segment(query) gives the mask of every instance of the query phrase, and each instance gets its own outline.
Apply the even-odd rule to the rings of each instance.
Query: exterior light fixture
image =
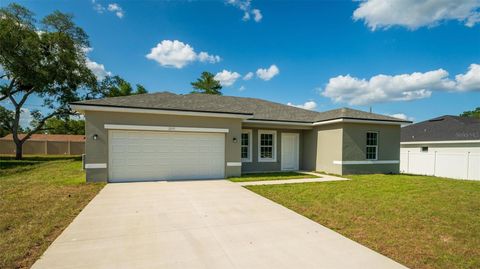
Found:
[[[98,139],[98,135],[96,134],[95,134],[92,136],[93,140],[97,140]]]
[[[235,137],[233,137],[233,143],[237,143],[237,138]]]

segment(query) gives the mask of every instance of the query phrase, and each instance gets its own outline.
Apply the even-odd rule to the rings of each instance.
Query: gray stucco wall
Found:
[[[315,170],[329,173],[338,174],[342,174],[342,166],[334,164],[334,161],[342,160],[343,153],[342,149],[343,137],[343,125],[338,123],[336,124],[323,125],[315,127],[314,131],[317,135],[316,160],[316,165]]]
[[[398,125],[370,124],[360,123],[343,123],[343,161],[366,161],[366,133],[370,131],[378,132],[378,160],[380,161],[384,160],[387,161],[400,160],[400,126]],[[342,174],[367,173],[399,173],[399,163],[395,164],[375,164],[343,165]]]
[[[242,162],[242,172],[247,173],[256,172],[260,172],[281,171],[281,150],[282,133],[299,133],[299,167],[301,170],[303,157],[302,154],[303,151],[302,146],[303,134],[302,130],[292,129],[283,129],[261,128],[243,126],[243,130],[244,129],[252,130],[252,162]],[[276,153],[277,151],[276,162],[258,162],[258,130],[273,130],[277,132]]]
[[[86,123],[86,163],[104,163],[108,164],[108,131],[104,127],[105,124],[142,125],[158,126],[181,127],[216,128],[225,128],[230,130],[226,135],[225,144],[225,163],[230,162],[240,162],[240,142],[233,143],[234,136],[239,142],[241,131],[241,119],[229,118],[166,115],[150,114],[108,112],[88,111],[85,113]],[[86,169],[86,173],[87,181],[108,181],[108,168],[104,168]],[[241,175],[241,167],[235,166],[225,166],[225,177]],[[98,139],[93,141],[92,137],[94,134],[98,134]]]

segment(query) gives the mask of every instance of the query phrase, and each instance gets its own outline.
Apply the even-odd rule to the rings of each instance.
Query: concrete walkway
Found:
[[[319,182],[340,181],[350,180],[349,179],[330,175],[321,174],[310,172],[302,172],[302,173],[314,175],[320,177],[314,178],[290,179],[282,180],[274,180],[256,181],[242,182],[238,182],[236,183],[242,186],[263,185],[268,185],[289,184],[302,183]]]
[[[189,268],[247,268],[251,269],[262,268],[368,268],[372,269],[405,268],[401,265],[310,220],[288,209],[245,189],[241,186],[225,180],[205,181],[133,183],[108,184],[79,215],[54,242],[34,265],[33,269],[48,268]]]

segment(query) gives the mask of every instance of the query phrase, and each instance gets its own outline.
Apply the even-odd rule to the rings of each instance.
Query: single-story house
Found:
[[[32,134],[32,136],[23,143],[23,154],[46,155],[80,155],[85,153],[85,136],[83,135],[48,134]],[[13,140],[12,133],[1,138],[0,139],[0,154],[15,154],[16,150],[16,146]],[[19,134],[19,138],[22,139],[26,134]]]
[[[225,178],[252,172],[312,170],[337,174],[366,173],[398,173],[400,152],[400,125],[409,122],[397,118],[345,108],[321,112],[312,111],[254,98],[198,94],[177,94],[163,92],[158,93],[90,100],[72,103],[72,108],[84,114],[86,121],[86,172],[88,181],[105,181],[112,182],[154,180]]]
[[[431,175],[450,178],[480,180],[480,119],[447,115],[403,127],[401,130],[401,172],[406,173],[426,175]]]

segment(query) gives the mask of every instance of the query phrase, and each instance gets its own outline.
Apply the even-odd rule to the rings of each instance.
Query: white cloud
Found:
[[[246,88],[246,87],[242,85],[242,86],[237,90],[241,92],[247,89]]]
[[[260,22],[263,17],[263,15],[262,15],[260,10],[258,9],[254,9],[253,8],[252,13],[254,16],[255,23],[256,22]]]
[[[22,128],[26,128],[29,127],[33,119],[33,117],[30,110],[27,108],[21,108],[20,119],[19,123]]]
[[[243,78],[243,80],[249,80],[253,78],[254,74],[253,72],[248,72]]]
[[[96,0],[91,0],[91,2],[93,6],[93,8],[97,13],[102,14],[106,11],[112,12],[113,13],[119,18],[123,18],[125,14],[124,10],[122,8],[119,4],[115,3],[111,3],[106,7],[101,4]]]
[[[480,65],[478,64],[471,64],[469,67],[469,71],[465,74],[459,74],[455,76],[455,79],[457,83],[457,87],[456,88],[461,91],[480,90]]]
[[[275,65],[271,65],[268,69],[264,69],[260,68],[256,71],[256,75],[263,80],[267,81],[271,79],[275,76],[279,74],[279,70],[277,66]]]
[[[220,62],[221,58],[217,55],[210,55],[206,52],[200,52],[198,55],[198,59],[200,62],[204,62],[215,63]]]
[[[312,101],[308,101],[303,104],[297,105],[296,105],[289,102],[286,104],[289,106],[291,106],[300,108],[310,110],[314,110],[317,106],[316,102]]]
[[[107,71],[106,70],[103,64],[100,64],[91,60],[88,57],[86,60],[86,64],[87,66],[93,73],[97,78],[99,81],[103,79],[107,76],[111,76],[112,74],[111,72]]]
[[[115,15],[119,18],[123,18],[124,14],[124,12],[122,8],[116,3],[112,3],[108,5],[108,11],[115,13]]]
[[[414,121],[414,118],[412,117],[410,117],[403,113],[397,113],[393,114],[386,114],[389,116],[400,119],[405,120]]]
[[[167,67],[183,68],[183,67],[192,62],[196,61],[214,63],[218,62],[222,59],[216,55],[211,55],[205,52],[200,52],[198,55],[194,50],[194,48],[189,45],[177,40],[164,40],[159,43],[153,48],[152,48],[150,53],[146,55],[147,58],[153,60],[157,62],[161,65]]]
[[[252,9],[252,5],[251,4],[252,0],[225,0],[226,4],[231,5],[238,8],[239,9],[243,12],[243,15],[242,20],[247,21],[251,19],[251,15],[253,15],[253,18],[255,22],[260,22],[263,17],[260,10],[256,8]]]
[[[250,13],[246,12],[244,12],[244,17],[243,15],[242,20],[246,21],[250,20]]]
[[[233,85],[238,78],[242,76],[240,74],[236,72],[232,72],[227,70],[223,70],[223,71],[216,74],[214,78],[215,80],[219,81],[222,86],[229,86]]]
[[[89,47],[82,47],[81,50],[86,54],[91,53],[89,52],[93,51],[93,48]]]
[[[396,25],[406,27],[410,29],[416,29],[423,26],[433,26],[443,21],[452,20],[456,20],[462,22],[468,27],[472,27],[480,21],[480,11],[479,13],[480,4],[480,0],[431,0],[427,1],[409,0],[362,0],[359,6],[354,12],[352,17],[356,20],[364,20],[366,25],[372,30],[390,27]]]
[[[92,0],[93,8],[97,13],[102,13],[107,9],[99,3],[98,4],[96,0]]]
[[[433,91],[480,91],[480,65],[476,64],[472,64],[466,74],[460,74],[455,77],[455,80],[450,79],[448,72],[442,69],[435,70],[423,73],[417,72],[410,74],[404,74],[392,76],[382,74],[374,76],[369,79],[360,79],[349,75],[343,76],[341,75],[330,79],[324,90],[321,94],[329,98],[335,102],[347,103],[351,105],[364,105],[383,102],[394,101],[407,101],[426,98],[430,97]]]

